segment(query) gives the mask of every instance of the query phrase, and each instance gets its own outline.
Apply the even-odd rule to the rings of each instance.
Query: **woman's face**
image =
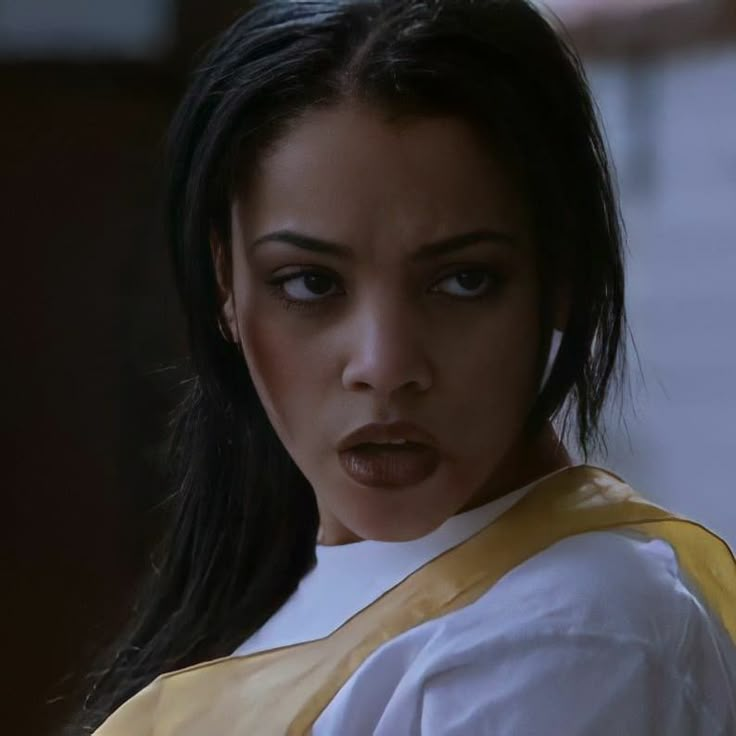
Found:
[[[306,113],[266,154],[233,205],[231,264],[225,250],[216,247],[224,313],[233,338],[239,343],[259,395],[278,436],[315,491],[325,543],[343,543],[359,539],[406,540],[427,534],[457,512],[499,496],[498,474],[518,445],[521,431],[537,393],[536,377],[540,306],[534,249],[521,203],[506,173],[466,123],[457,118],[409,118],[393,122],[372,108],[349,102]],[[369,424],[379,425],[363,437],[348,436]]]

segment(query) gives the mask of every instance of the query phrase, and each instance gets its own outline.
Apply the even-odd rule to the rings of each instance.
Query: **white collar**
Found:
[[[326,637],[357,613],[434,558],[463,542],[491,523],[526,495],[540,480],[530,484],[475,509],[455,515],[424,537],[405,542],[386,542],[367,540],[350,544],[333,546],[318,545],[316,549],[317,564],[302,580],[297,590],[279,610],[252,636],[232,654],[239,656]]]

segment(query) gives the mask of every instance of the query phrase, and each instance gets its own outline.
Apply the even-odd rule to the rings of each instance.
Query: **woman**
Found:
[[[173,125],[170,214],[175,268],[189,324],[195,374],[175,426],[172,461],[177,474],[171,526],[159,565],[131,628],[88,700],[88,725],[100,734],[382,734],[727,734],[736,729],[733,558],[717,537],[646,502],[608,472],[573,464],[550,419],[574,417],[577,443],[585,454],[600,438],[598,415],[621,363],[623,275],[618,217],[601,137],[578,61],[545,21],[523,0],[268,0],[238,20],[214,48],[196,76]]]

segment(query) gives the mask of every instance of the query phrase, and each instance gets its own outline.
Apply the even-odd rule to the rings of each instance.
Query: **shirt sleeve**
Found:
[[[726,736],[726,725],[716,721],[686,676],[669,671],[644,641],[581,633],[567,634],[551,631],[517,640],[497,641],[472,657],[441,669],[422,683],[412,731],[418,736],[457,736],[471,734],[492,734],[496,736],[538,736],[557,734],[568,736],[651,736],[656,733],[671,736]],[[376,734],[387,735],[393,731],[386,719]]]
[[[736,736],[736,652],[701,602],[680,581],[673,551],[659,540],[645,541],[604,533],[580,535],[561,542],[511,572],[478,601],[443,618],[423,624],[384,644],[362,664],[315,723],[314,736],[511,736]]]

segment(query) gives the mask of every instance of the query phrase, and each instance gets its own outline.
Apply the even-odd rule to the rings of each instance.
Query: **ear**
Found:
[[[216,283],[218,310],[218,323],[224,339],[234,343],[239,341],[237,322],[235,315],[234,292],[232,285],[232,266],[230,252],[216,233],[212,231],[210,237],[210,247]]]

